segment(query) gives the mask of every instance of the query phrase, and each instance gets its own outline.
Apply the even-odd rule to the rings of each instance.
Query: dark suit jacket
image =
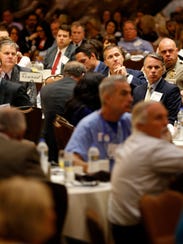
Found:
[[[22,142],[4,137],[1,133],[0,136],[0,179],[1,179],[17,175],[22,176],[27,176],[45,179],[45,177],[41,169],[40,164],[39,155],[34,144],[28,141],[29,142]]]
[[[132,93],[134,89],[140,85],[144,84],[148,83],[147,82],[143,74],[144,73],[138,70],[128,69],[128,68],[126,69],[128,74],[133,75],[133,76],[132,80],[130,84],[132,91]]]
[[[138,86],[144,84],[148,83],[147,82],[143,74],[144,73],[138,70],[135,70],[126,68],[126,70],[128,74],[133,76],[133,77],[130,84],[132,91],[133,93],[133,89]],[[109,70],[108,68],[108,72],[109,74]]]
[[[43,135],[49,148],[49,160],[57,162],[58,158],[58,154],[57,150],[56,141],[54,135],[54,133],[53,122],[56,116],[56,114],[63,115],[64,111],[65,104],[71,97],[73,93],[73,90],[76,84],[76,81],[69,77],[65,77],[62,79],[42,87],[40,92],[42,109],[45,116],[45,121]]]
[[[109,75],[108,74],[108,68],[103,61],[100,61],[99,66],[98,64],[97,69],[96,67],[94,72],[98,72],[101,73],[105,76]]]
[[[53,45],[55,46],[50,47],[47,51],[44,61],[44,68],[47,69],[51,69],[53,65],[54,61],[57,51],[58,48],[57,45]],[[75,52],[76,47],[72,44],[69,44],[68,47],[67,47],[64,55],[70,60],[73,60]],[[64,64],[62,62],[61,67],[61,73],[63,73]]]
[[[30,101],[30,99],[26,92],[26,90],[24,86],[18,83],[8,81],[2,78],[2,79],[0,83],[0,104],[4,104],[8,103],[12,106],[18,107],[23,106],[31,106],[32,104]]]
[[[174,124],[174,121],[177,120],[177,113],[179,112],[181,105],[181,99],[180,92],[179,88],[175,85],[167,82],[162,78],[158,84],[155,90],[156,91],[164,94],[162,95],[161,100],[161,101],[165,106],[167,109],[169,113],[168,119],[169,117],[169,123]],[[147,82],[140,86],[136,87],[133,92],[134,104],[142,100],[144,100],[146,94],[147,88]]]
[[[26,72],[31,72],[31,69],[19,66],[20,65],[15,65],[12,71],[11,75],[11,79],[10,79],[11,81],[19,83],[25,86],[26,90],[27,93],[30,98],[31,103],[34,105],[36,105],[37,92],[36,85],[35,83],[31,82],[20,82],[20,73],[21,71]]]

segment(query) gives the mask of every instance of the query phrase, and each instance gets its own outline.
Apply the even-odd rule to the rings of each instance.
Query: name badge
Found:
[[[64,65],[65,64],[69,61],[69,58],[64,55],[61,57],[61,61]]]
[[[142,44],[141,40],[138,40],[134,42],[133,45],[137,47],[141,45]]]
[[[150,99],[150,100],[158,102],[161,100],[163,93],[162,93],[155,91],[154,91],[151,96]]]

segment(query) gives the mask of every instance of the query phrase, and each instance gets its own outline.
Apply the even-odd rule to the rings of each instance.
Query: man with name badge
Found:
[[[174,124],[175,120],[177,120],[177,113],[179,112],[181,105],[181,98],[179,89],[176,85],[168,83],[167,81],[162,78],[162,76],[165,70],[165,67],[164,62],[162,57],[155,53],[151,53],[146,56],[144,60],[144,64],[143,69],[145,79],[146,78],[147,82],[135,88],[133,91],[134,104],[142,100],[148,101],[149,100],[157,101],[157,102],[161,101],[164,105],[168,111],[169,115],[168,113],[169,124]]]

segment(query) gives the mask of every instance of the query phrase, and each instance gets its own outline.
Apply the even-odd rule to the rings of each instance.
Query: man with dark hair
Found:
[[[62,74],[63,72],[64,65],[69,61],[73,59],[73,56],[75,52],[76,47],[72,44],[71,43],[71,30],[69,25],[63,24],[59,27],[58,33],[57,31],[56,41],[57,45],[54,45],[48,49],[44,60],[44,68],[53,70],[51,71],[52,75]]]
[[[96,50],[91,44],[87,44],[85,43],[76,49],[75,53],[75,57],[77,61],[84,64],[87,70],[88,71],[99,72],[107,76],[108,72],[108,67],[105,65],[106,64],[98,59],[98,55]]]

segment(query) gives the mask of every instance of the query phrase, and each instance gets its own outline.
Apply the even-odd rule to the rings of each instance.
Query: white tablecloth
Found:
[[[93,208],[98,214],[104,230],[105,235],[107,240],[111,239],[111,235],[107,218],[107,209],[108,199],[111,188],[111,183],[100,183],[96,186],[80,186],[68,187],[69,203],[68,211],[64,228],[63,235],[73,238],[85,241],[90,241],[88,230],[86,224],[86,212],[87,208]]]

